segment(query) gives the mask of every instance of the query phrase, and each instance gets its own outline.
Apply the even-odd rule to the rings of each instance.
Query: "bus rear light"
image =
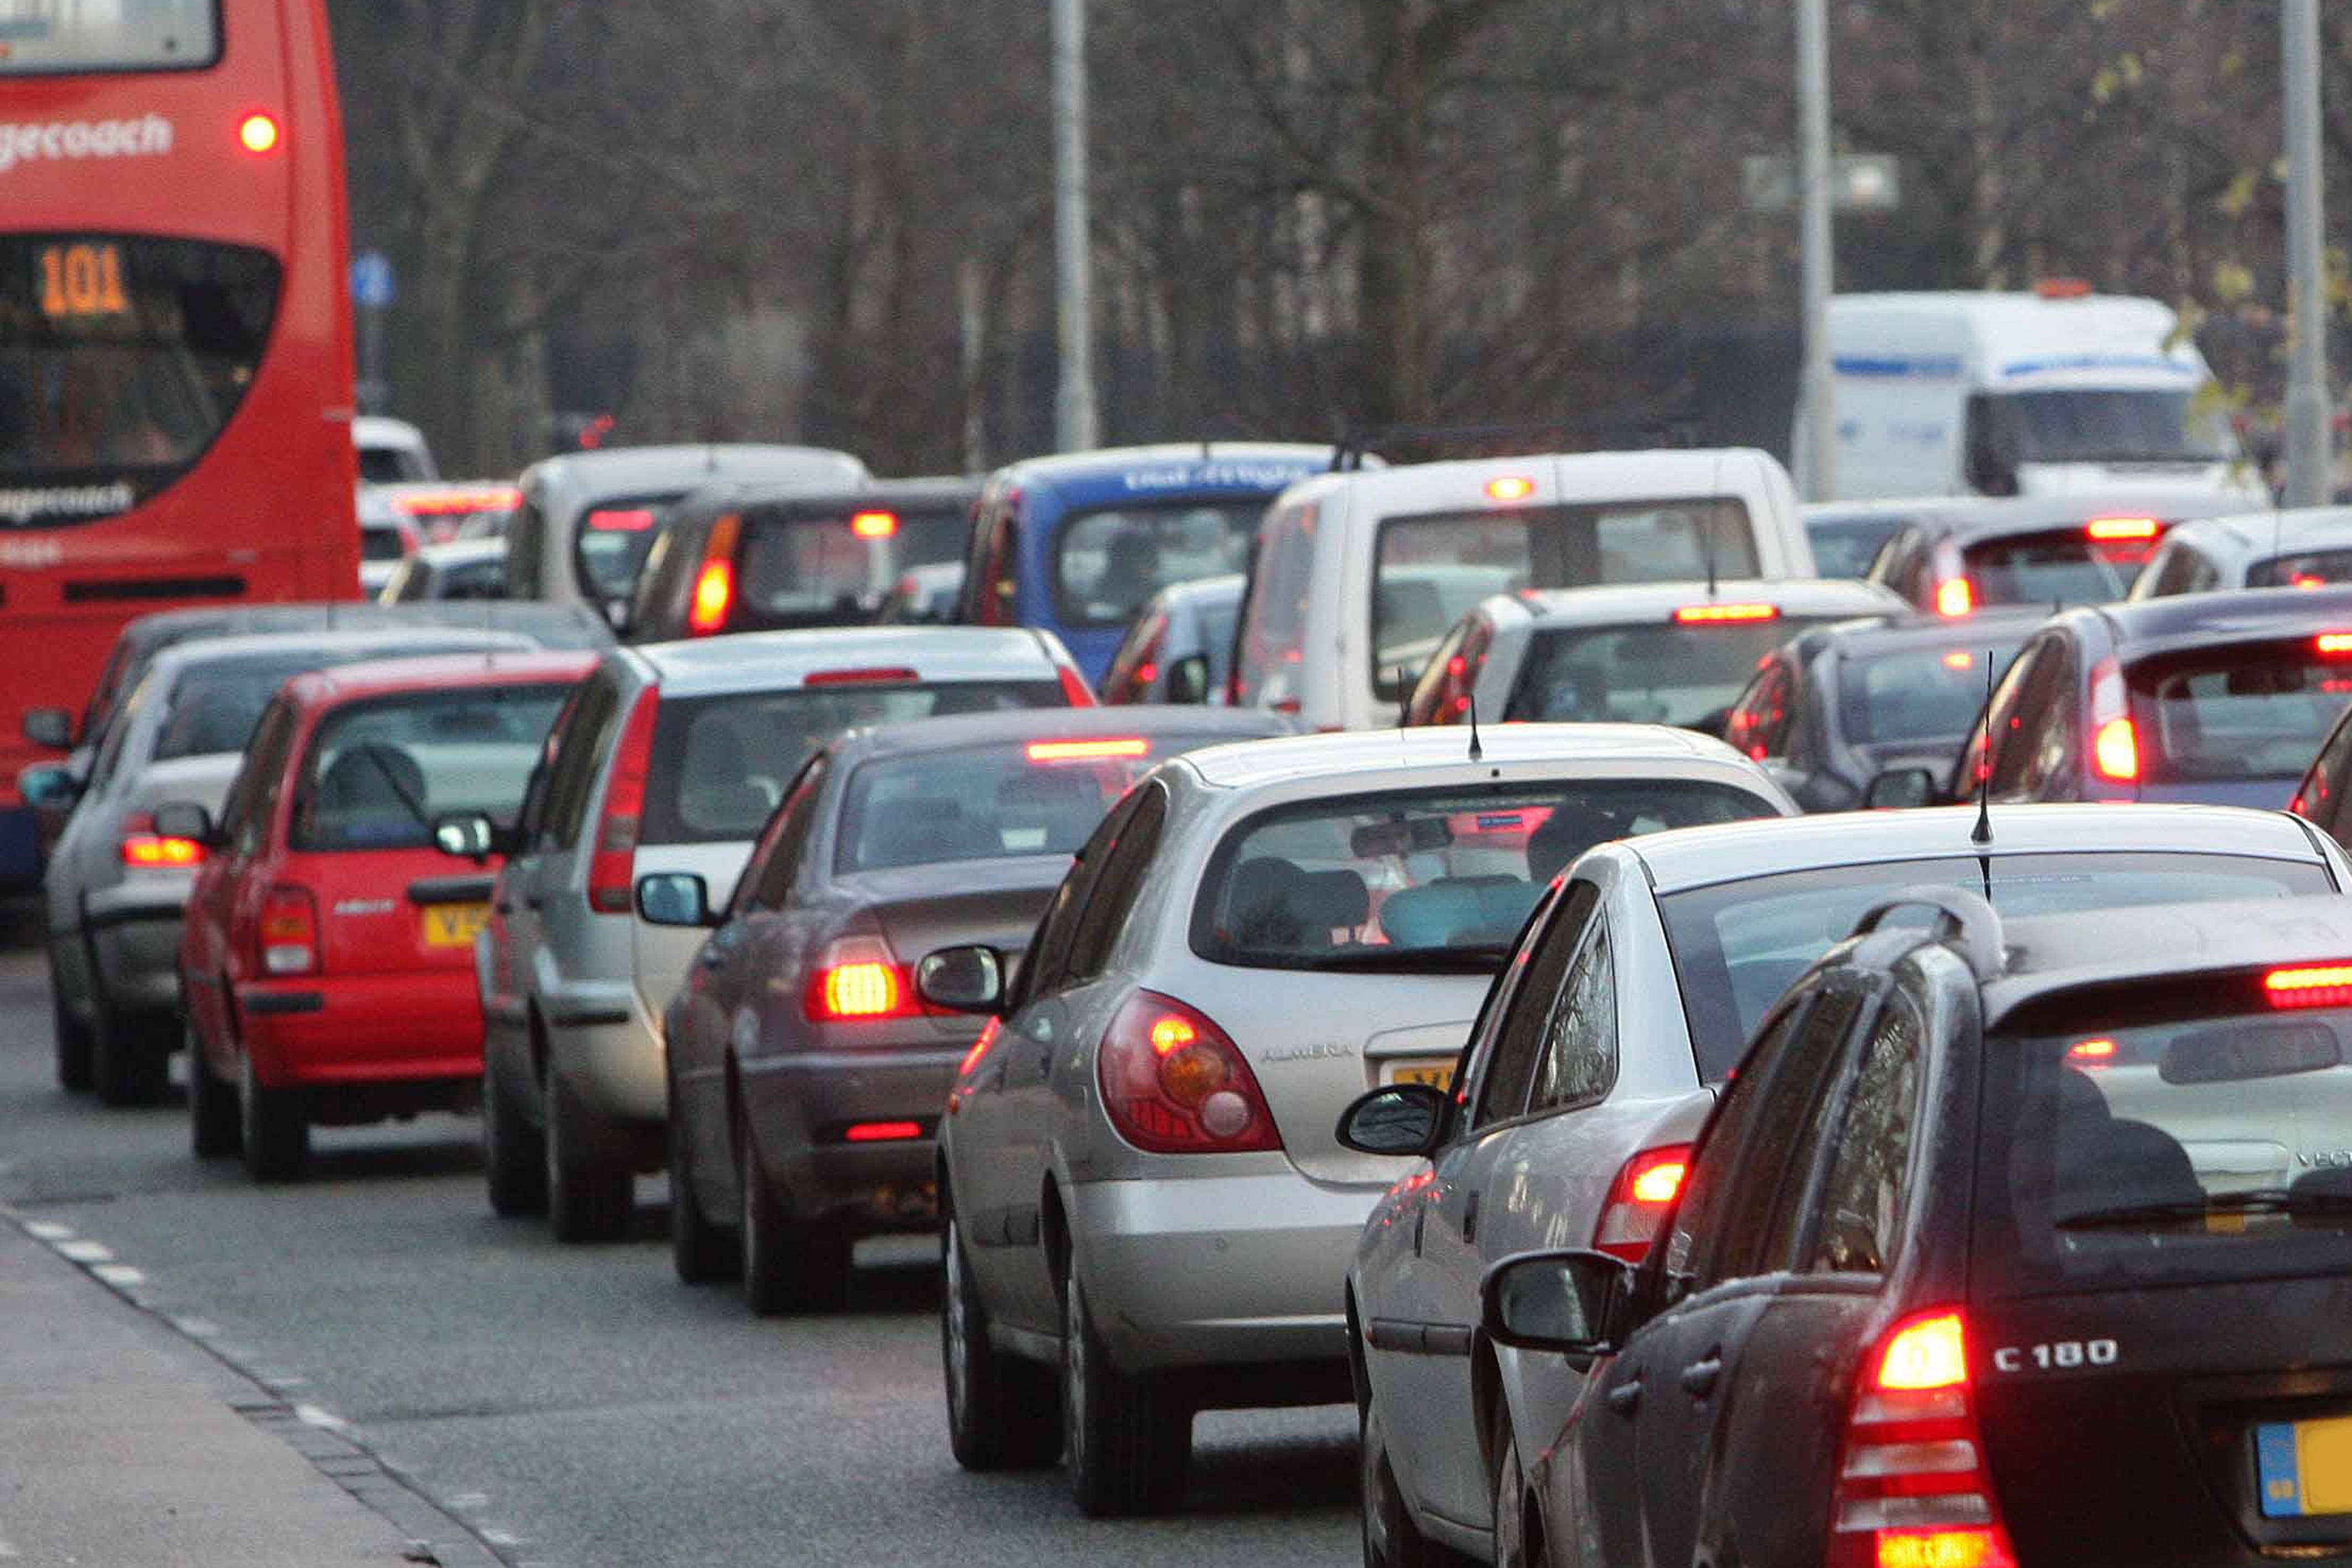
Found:
[[[1677,609],[1674,613],[1674,620],[1680,624],[1711,624],[1769,622],[1779,618],[1780,612],[1777,606],[1766,603],[1727,603],[1688,606]]]
[[[2284,968],[2269,971],[2263,977],[2263,989],[2272,1007],[2284,1009],[2340,1007],[2352,1004],[2352,964]]]
[[[1525,501],[1532,496],[1535,486],[1533,479],[1520,476],[1505,476],[1492,479],[1485,486],[1485,493],[1488,498],[1498,503],[1510,504]]]
[[[1936,609],[1938,613],[1948,618],[1963,618],[1971,614],[1974,609],[1973,590],[1967,578],[1957,578],[1945,580],[1937,586],[1936,596]]]
[[[1108,739],[1030,742],[1024,747],[1024,756],[1031,763],[1049,763],[1123,758],[1139,758],[1150,755],[1150,742],[1142,737]]]
[[[278,121],[268,113],[256,112],[246,116],[238,127],[238,140],[245,150],[255,154],[266,154],[277,150],[283,135]]]
[[[1113,1019],[1097,1055],[1104,1110],[1123,1139],[1145,1152],[1179,1154],[1274,1151],[1282,1147],[1279,1133],[1249,1064],[1231,1038],[1198,1010],[1171,998],[1139,989]]]
[[[856,538],[871,540],[887,539],[895,537],[899,528],[899,519],[895,514],[882,511],[868,511],[854,515],[850,520],[850,528]]]
[[[640,695],[615,747],[590,866],[588,901],[593,912],[625,915],[631,911],[635,851],[637,846],[659,704],[658,691],[649,688]]]
[[[919,680],[919,671],[905,667],[870,667],[866,668],[845,668],[815,672],[804,675],[802,683],[804,687],[817,688],[840,685],[912,683]]]
[[[315,899],[307,889],[278,884],[267,889],[258,921],[259,951],[263,973],[273,977],[315,973],[320,967],[318,921]]]
[[[1633,1263],[1643,1260],[1679,1196],[1687,1175],[1692,1148],[1687,1145],[1675,1145],[1642,1151],[1626,1162],[1615,1179],[1595,1230],[1594,1249]]]
[[[2090,520],[2086,529],[2088,538],[2095,541],[2144,541],[2156,538],[2161,530],[2161,525],[2154,517],[2102,517]]]
[[[1855,1395],[1841,1457],[1827,1560],[1832,1568],[2015,1568],[2015,1555],[1997,1510],[1972,1405],[1964,1322],[1957,1311],[1941,1310],[1916,1315],[1895,1325],[1878,1344]]]

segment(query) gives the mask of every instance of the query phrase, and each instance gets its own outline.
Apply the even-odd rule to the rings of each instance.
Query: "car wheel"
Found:
[[[246,1167],[255,1181],[280,1184],[299,1176],[309,1156],[309,1124],[299,1092],[268,1087],[258,1082],[249,1051],[241,1059],[238,1091],[240,1134]]]
[[[1360,1505],[1363,1568],[1436,1568],[1443,1559],[1418,1530],[1403,1500],[1385,1446],[1384,1431],[1376,1403],[1366,1403],[1360,1441]]]
[[[960,1466],[974,1472],[1051,1465],[1062,1447],[1061,1410],[1050,1370],[1033,1362],[995,1350],[989,1342],[987,1313],[963,1248],[960,1225],[950,1204],[944,1212],[942,1237],[942,1358],[951,1448]]]
[[[719,1281],[739,1274],[742,1263],[736,1236],[709,1220],[693,1186],[684,1110],[673,1079],[668,1096],[666,1141],[669,1194],[669,1232],[674,1270],[682,1282],[692,1285]]]
[[[506,1218],[536,1216],[547,1212],[549,1195],[547,1160],[542,1132],[530,1123],[492,1062],[485,1060],[482,1096],[482,1143],[488,1197],[494,1213]]]
[[[1158,1379],[1124,1374],[1114,1364],[1093,1322],[1082,1282],[1072,1270],[1064,1293],[1063,1423],[1073,1497],[1087,1517],[1105,1518],[1159,1512],[1172,1509],[1181,1500],[1190,1458],[1192,1415]]]
[[[101,1103],[113,1107],[147,1106],[163,1100],[169,1084],[169,1037],[163,1026],[171,1020],[118,1012],[107,1002],[102,990],[94,987],[90,1059],[92,1085]]]
[[[840,1310],[846,1302],[851,1262],[849,1239],[830,1228],[793,1224],[788,1205],[782,1200],[761,1164],[756,1146],[739,1110],[735,1141],[740,1213],[739,1238],[745,1297],[752,1313],[761,1316]]]
[[[190,1113],[191,1144],[194,1156],[203,1160],[237,1155],[241,1148],[241,1110],[238,1090],[223,1081],[211,1069],[197,1030],[191,1021],[184,1030],[184,1047],[188,1070],[187,1100]]]
[[[555,1239],[567,1243],[609,1242],[623,1239],[634,1204],[634,1171],[613,1151],[611,1139],[557,1071],[548,1071],[544,1167],[551,1224]]]
[[[89,1025],[74,1018],[64,998],[53,959],[50,966],[50,988],[57,1079],[60,1089],[84,1092],[93,1087],[92,1035]]]
[[[1496,1419],[1501,1445],[1491,1497],[1496,1553],[1494,1568],[1532,1568],[1525,1526],[1526,1481],[1524,1470],[1507,1412],[1499,1408]]]

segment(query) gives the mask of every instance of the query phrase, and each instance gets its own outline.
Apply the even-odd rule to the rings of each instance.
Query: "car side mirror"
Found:
[[[152,814],[154,831],[161,838],[184,840],[209,847],[217,842],[215,826],[208,810],[204,805],[189,802],[168,802],[157,806]]]
[[[1447,1140],[1455,1103],[1449,1092],[1429,1084],[1398,1083],[1375,1090],[1358,1098],[1343,1113],[1336,1133],[1337,1142],[1356,1152],[1381,1156],[1431,1156]]]
[[[1481,1284],[1482,1323],[1490,1340],[1511,1348],[1577,1355],[1612,1354],[1630,1327],[1628,1305],[1633,1299],[1638,1266],[1609,1254],[1584,1249],[1525,1254],[1502,1260],[1487,1271]]]
[[[17,776],[18,789],[27,805],[38,810],[55,811],[68,810],[79,800],[85,786],[68,763],[38,765],[22,769]]]
[[[625,599],[615,598],[605,601],[604,608],[605,621],[616,635],[625,634],[629,630],[632,618],[630,602]]]
[[[1938,792],[1937,777],[1932,769],[1922,767],[1888,769],[1874,779],[1866,789],[1864,805],[1870,810],[1913,809],[1935,805]]]
[[[495,823],[488,815],[481,813],[461,813],[442,816],[435,820],[432,831],[436,847],[444,854],[481,863],[501,849],[500,836]]]
[[[1195,653],[1175,662],[1168,671],[1165,701],[1177,705],[1205,705],[1209,700],[1211,683],[1209,662],[1206,655]]]
[[[71,750],[73,743],[73,717],[68,709],[51,707],[26,709],[22,717],[21,727],[24,737],[34,745],[48,750],[63,751]]]
[[[1007,993],[1006,967],[1003,956],[993,947],[974,945],[944,948],[926,956],[917,964],[914,988],[924,1002],[955,1012],[1001,1017]]]
[[[635,889],[635,902],[638,915],[649,925],[670,927],[708,927],[716,924],[706,880],[697,873],[670,873],[649,874],[637,880]]]

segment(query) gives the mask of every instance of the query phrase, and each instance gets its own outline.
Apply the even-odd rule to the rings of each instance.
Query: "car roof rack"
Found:
[[[1954,942],[1979,983],[1997,977],[2002,969],[2004,946],[2002,925],[1998,912],[1981,895],[1958,887],[1937,884],[1919,884],[1903,889],[1874,904],[1859,918],[1851,935],[1858,938],[1876,934],[1886,915],[1900,909],[1925,907],[1938,911],[1939,917],[1932,933],[1923,938],[1913,937],[1885,956],[1888,963],[1924,941]],[[1888,938],[1905,938],[1909,933],[1888,932]]]

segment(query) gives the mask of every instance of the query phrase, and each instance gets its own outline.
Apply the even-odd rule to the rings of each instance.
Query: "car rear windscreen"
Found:
[[[2082,528],[1985,540],[1967,546],[1962,552],[1963,567],[1978,606],[2013,604],[2097,604],[2124,599],[2155,547],[2155,539],[2093,540]]]
[[[1684,624],[1664,619],[1637,624],[1538,630],[1531,636],[1518,682],[1505,716],[1513,721],[1631,722],[1698,727],[1719,722],[1767,653],[1827,618],[1768,619]]]
[[[1999,1033],[1988,1040],[1973,1275],[1991,1295],[2018,1295],[2180,1281],[2344,1273],[2352,1258],[2352,1009],[2271,1007],[2256,983],[2163,986],[2155,996],[2054,1007],[2039,1002],[2025,1031]]]
[[[1735,1067],[1772,1005],[1831,946],[1845,938],[1868,908],[1899,889],[1923,883],[1957,886],[1987,897],[2004,918],[2161,904],[2327,894],[2336,890],[2323,866],[2247,855],[2090,852],[1909,859],[1758,876],[1669,894],[1660,899],[1699,1071],[1706,1082],[1720,1082]],[[1888,917],[1889,926],[1925,922],[1934,912],[1898,910]]]
[[[1397,700],[1411,687],[1435,646],[1455,622],[1487,596],[1523,589],[1755,577],[1759,560],[1753,528],[1744,504],[1734,498],[1676,498],[1391,517],[1381,521],[1376,539],[1371,631],[1374,690],[1385,700]]]
[[[1853,745],[1925,744],[1964,738],[1986,700],[1988,674],[1997,679],[2022,644],[2022,632],[2010,636],[1956,635],[1948,644],[1852,655],[1842,660],[1837,673],[1840,728],[1846,742]]]
[[[404,537],[400,529],[393,526],[363,526],[361,534],[361,559],[372,562],[398,561],[406,554]]]
[[[168,709],[150,760],[243,751],[261,714],[279,686],[295,675],[353,662],[470,651],[479,643],[428,641],[327,653],[263,655],[206,663],[184,673],[171,693]]]
[[[748,516],[738,555],[739,598],[729,625],[734,631],[772,630],[868,622],[893,579],[892,534],[860,535],[848,516],[824,517],[759,516]]]
[[[2248,568],[2245,586],[2313,588],[2352,581],[2352,548],[2289,554],[2254,562]]]
[[[433,819],[451,813],[481,813],[510,825],[555,716],[572,688],[569,684],[534,684],[496,688],[467,687],[356,701],[339,706],[320,721],[302,764],[289,838],[290,848],[311,852],[431,848]]]
[[[1229,732],[1216,735],[1027,739],[866,761],[854,772],[843,798],[835,862],[835,874],[1010,856],[1073,854],[1127,789],[1159,762],[1195,747],[1236,738]]]
[[[2321,638],[2284,643],[2211,647],[2141,662],[2127,671],[2141,782],[2158,784],[2300,778],[2352,696],[2352,641],[2343,655],[2319,652]]]
[[[679,499],[681,493],[676,491],[609,497],[585,507],[579,519],[573,543],[575,573],[583,592],[598,602],[627,599],[633,592],[658,531],[656,525],[661,512]]]
[[[1912,519],[1899,514],[1875,514],[1856,517],[1809,517],[1805,528],[1820,577],[1864,579],[1883,545]]]
[[[1777,814],[1761,796],[1727,786],[1688,779],[1555,781],[1312,800],[1264,812],[1234,828],[1220,846],[1198,893],[1191,931],[1193,952],[1213,962],[1265,968],[1408,972],[1475,971],[1498,967],[1546,885],[1575,857],[1599,842],[1675,828],[1735,821]]]
[[[650,845],[724,842],[755,838],[787,786],[814,751],[847,729],[942,716],[1062,706],[1067,702],[1058,682],[960,682],[924,685],[857,685],[663,699],[657,714],[639,842]]]

